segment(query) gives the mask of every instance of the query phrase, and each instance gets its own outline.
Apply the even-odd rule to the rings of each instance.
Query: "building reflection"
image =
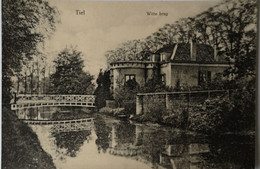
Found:
[[[209,144],[205,144],[194,143],[190,144],[177,144],[167,145],[164,152],[160,154],[160,164],[166,167],[166,168],[179,169],[196,169],[203,168],[203,166],[206,162],[205,159],[205,155],[206,155],[211,152],[210,151]]]
[[[116,156],[136,156],[142,153],[142,149],[140,149],[140,147],[142,144],[142,133],[143,135],[142,129],[138,126],[121,124],[117,125],[115,123],[112,127],[109,146],[109,153]]]
[[[205,157],[210,151],[209,144],[194,143],[182,144],[168,144],[160,133],[151,131],[145,131],[144,127],[136,125],[124,124],[126,123],[120,124],[113,124],[111,128],[110,135],[108,153],[114,156],[120,156],[128,158],[132,158],[139,161],[149,164],[152,166],[163,169],[194,169],[201,168],[206,162]]]

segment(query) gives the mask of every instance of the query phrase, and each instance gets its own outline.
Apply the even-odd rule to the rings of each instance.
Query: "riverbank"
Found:
[[[43,150],[41,146],[37,136],[32,130],[32,129],[22,122],[18,120],[14,112],[3,106],[2,113],[2,168],[5,169],[54,169],[56,168],[53,162],[52,157]]]
[[[122,119],[122,116],[118,116],[121,115],[125,115],[123,119],[124,119],[125,120],[130,120],[137,123],[154,125],[157,126],[162,126],[176,128],[187,131],[188,132],[195,133],[198,135],[202,135],[210,137],[215,137],[218,135],[220,135],[224,137],[228,135],[237,136],[246,136],[251,139],[252,137],[254,140],[255,132],[256,131],[250,130],[232,131],[228,131],[218,132],[220,131],[208,133],[204,132],[200,132],[193,129],[190,123],[191,123],[188,119],[188,113],[185,111],[179,112],[177,116],[176,115],[170,116],[165,116],[161,118],[157,118],[160,117],[158,116],[156,118],[152,117],[152,118],[146,115],[146,117],[144,114],[140,115],[128,115],[131,113],[127,113],[124,108],[114,108],[114,109],[106,107],[104,107],[99,110],[99,113],[119,119]],[[161,113],[156,113],[159,115]]]

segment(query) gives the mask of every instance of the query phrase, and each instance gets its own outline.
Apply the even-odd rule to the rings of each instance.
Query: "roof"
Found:
[[[191,61],[191,56],[190,51],[191,44],[189,43],[179,43],[177,44],[167,45],[166,45],[162,48],[156,51],[155,54],[167,53],[169,54],[167,60],[176,61],[187,61],[187,62]],[[214,59],[214,48],[209,45],[203,44],[193,43],[193,45],[196,45],[196,62],[204,63],[215,62],[216,62]],[[177,46],[177,48],[175,52],[174,58],[172,60],[171,57],[172,55],[175,47]]]

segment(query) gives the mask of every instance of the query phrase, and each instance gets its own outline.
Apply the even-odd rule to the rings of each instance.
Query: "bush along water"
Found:
[[[230,96],[219,97],[211,99],[205,101],[203,105],[193,108],[189,113],[189,129],[197,132],[204,133],[209,135],[216,134],[233,132],[234,133],[253,131],[255,130],[254,127],[255,126],[254,119],[255,116],[254,105],[252,101],[252,96],[249,91],[241,90],[239,91],[233,91]],[[239,96],[241,100],[236,98]]]

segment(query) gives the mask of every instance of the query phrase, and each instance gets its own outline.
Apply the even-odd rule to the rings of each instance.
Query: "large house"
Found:
[[[226,69],[231,66],[228,62],[219,59],[214,48],[208,45],[191,42],[189,43],[177,43],[172,45],[168,45],[160,49],[156,52],[150,56],[150,61],[122,61],[112,62],[110,65],[111,84],[111,88],[112,92],[118,87],[123,84],[130,79],[135,79],[139,85],[143,85],[152,77],[155,72],[161,76],[161,80],[166,86],[173,87],[178,83],[182,86],[198,86],[205,82],[209,82],[213,79],[215,74],[222,72]]]

